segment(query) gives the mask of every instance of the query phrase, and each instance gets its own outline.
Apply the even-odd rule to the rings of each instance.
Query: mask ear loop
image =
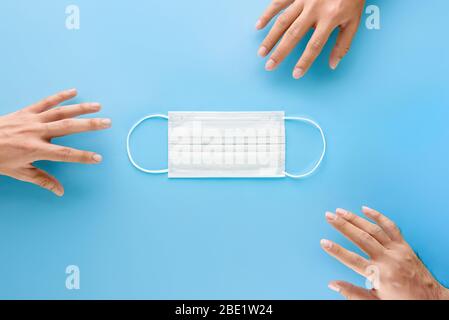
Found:
[[[126,142],[128,158],[133,165],[134,167],[143,172],[153,174],[157,174],[168,173],[168,169],[158,170],[149,170],[142,167],[136,163],[132,156],[130,146],[130,139],[132,134],[137,127],[143,122],[149,119],[156,118],[160,118],[167,119],[168,121],[168,116],[160,114],[155,114],[153,115],[149,115],[141,119],[135,123],[129,131],[127,136],[127,140]]]
[[[307,172],[302,174],[289,174],[289,173],[285,171],[284,174],[288,177],[296,179],[299,179],[307,177],[314,173],[318,168],[322,162],[326,152],[327,145],[325,136],[323,131],[319,124],[312,120],[307,118],[299,117],[284,117],[284,120],[288,120],[301,121],[310,124],[318,129],[321,135],[323,146],[322,152],[320,158],[310,171]]]

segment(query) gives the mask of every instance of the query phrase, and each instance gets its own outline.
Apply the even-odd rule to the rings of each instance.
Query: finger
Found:
[[[358,22],[356,23],[352,23],[345,27],[341,27],[337,38],[336,44],[331,53],[329,64],[330,68],[335,70],[340,62],[343,58],[349,51],[351,46],[352,41],[358,29]]]
[[[336,210],[336,214],[360,229],[367,232],[381,244],[386,246],[391,240],[381,227],[362,218],[344,209],[339,208]]]
[[[320,243],[323,249],[330,255],[335,258],[346,266],[363,276],[367,275],[366,271],[370,264],[368,260],[355,253],[350,251],[331,241],[324,239],[322,239]]]
[[[48,190],[52,192],[58,196],[63,196],[64,192],[64,189],[60,182],[54,177],[42,170],[32,167],[26,169],[22,170],[16,178],[22,181],[32,183],[40,187]]]
[[[65,106],[57,108],[51,109],[42,113],[41,117],[44,122],[51,122],[71,118],[76,117],[82,115],[94,113],[99,112],[102,106],[98,103],[83,103],[69,106]]]
[[[94,119],[70,119],[60,120],[55,122],[47,123],[46,128],[46,135],[48,138],[55,137],[59,137],[77,133],[85,132],[90,131],[94,131],[106,129],[111,127],[111,119],[102,119],[96,118]]]
[[[42,156],[42,160],[46,160],[58,162],[80,163],[85,164],[96,164],[102,162],[102,156],[96,153],[92,152],[79,150],[67,147],[60,146],[51,144],[46,149]]]
[[[339,217],[332,213],[328,212],[326,214],[326,218],[329,223],[349,239],[353,242],[361,249],[371,257],[374,257],[381,254],[384,250],[384,247],[375,239],[368,233],[358,228],[340,217]]]
[[[69,90],[63,91],[52,96],[48,97],[37,103],[32,105],[26,109],[32,112],[36,113],[40,113],[48,110],[53,107],[54,107],[63,102],[73,98],[77,95],[77,90],[75,89],[71,89]]]
[[[262,57],[265,57],[273,48],[285,32],[291,25],[295,20],[301,14],[302,8],[302,2],[298,1],[292,5],[282,14],[278,18],[259,48],[258,54]]]
[[[289,28],[285,33],[282,39],[277,47],[274,51],[270,58],[266,63],[265,68],[267,71],[271,71],[275,69],[285,58],[301,40],[312,26],[311,20],[305,14],[301,14]]]
[[[274,17],[280,12],[294,2],[294,0],[273,0],[271,3],[259,19],[256,24],[256,29],[260,30],[264,28],[271,20]]]
[[[305,50],[296,65],[293,72],[293,76],[295,79],[299,79],[303,77],[307,72],[310,68],[313,63],[322,51],[331,34],[334,27],[318,25],[307,45]]]
[[[376,222],[385,232],[393,241],[399,241],[403,240],[403,238],[399,229],[393,221],[392,221],[388,218],[377,211],[375,210],[364,206],[363,208],[362,206],[362,212],[369,218]]]
[[[346,282],[342,281],[334,281],[329,284],[329,288],[339,293],[349,300],[378,300],[378,299],[373,291],[365,289],[358,287]]]

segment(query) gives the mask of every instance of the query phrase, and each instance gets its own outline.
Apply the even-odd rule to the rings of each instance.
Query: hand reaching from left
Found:
[[[107,129],[111,126],[111,119],[75,119],[76,116],[98,112],[101,107],[99,103],[85,103],[60,107],[56,107],[61,103],[74,97],[78,94],[75,88],[57,94],[16,112],[0,117],[0,174],[19,180],[32,183],[49,190],[59,196],[64,195],[64,189],[60,182],[54,177],[34,166],[33,162],[41,160],[64,162],[72,162],[90,164],[96,164],[102,161],[101,155],[91,152],[78,150],[63,146],[52,144],[52,138],[64,136],[82,132]]]

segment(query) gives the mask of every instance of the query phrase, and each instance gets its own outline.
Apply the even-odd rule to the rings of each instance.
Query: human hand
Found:
[[[374,289],[368,290],[343,281],[334,281],[329,284],[330,289],[338,292],[348,299],[384,299],[389,300],[398,299],[402,300],[409,299],[413,300],[430,299],[449,299],[449,291],[445,288],[433,277],[403,238],[399,230],[392,221],[373,209],[363,207],[362,212],[377,224],[372,223],[354,214],[343,209],[337,209],[335,214],[328,212],[325,217],[329,223],[365,252],[371,259],[366,259],[326,239],[321,240],[321,246],[329,254],[356,272],[369,279]]]
[[[309,69],[324,47],[334,29],[340,28],[336,44],[330,56],[329,64],[332,69],[336,69],[340,61],[348,52],[359,25],[364,6],[366,0],[273,0],[256,24],[256,29],[262,29],[268,24],[270,20],[283,10],[286,9],[278,18],[269,33],[260,46],[258,54],[263,57],[267,56],[279,41],[279,44],[267,62],[265,67],[267,71],[273,71],[286,57],[308,32],[311,28],[315,30],[304,52],[294,68],[293,75],[295,79],[302,78]]]
[[[78,116],[98,112],[101,108],[100,103],[85,103],[54,108],[61,103],[74,97],[78,94],[75,88],[57,94],[16,112],[0,117],[0,175],[5,175],[23,181],[32,183],[49,190],[59,196],[64,195],[64,188],[57,179],[45,172],[33,166],[33,162],[41,160],[95,164],[102,162],[101,155],[91,152],[78,150],[53,144],[50,142],[54,138],[82,132],[106,129],[111,126],[111,119],[73,119]]]

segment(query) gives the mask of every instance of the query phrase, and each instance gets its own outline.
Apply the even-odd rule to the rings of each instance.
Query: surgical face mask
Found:
[[[152,174],[168,173],[168,178],[249,178],[275,178],[287,176],[293,178],[304,178],[314,173],[323,160],[326,150],[326,140],[322,129],[317,123],[309,119],[300,117],[285,117],[284,112],[169,112],[168,116],[156,114],[147,116],[138,121],[130,130],[127,137],[127,151],[130,162],[141,171]],[[285,121],[295,121],[293,120],[305,122],[317,128],[320,132],[323,144],[323,149],[320,157],[310,171],[300,174],[292,174],[285,171]],[[140,167],[133,158],[130,147],[130,139],[135,129],[143,122],[153,118],[163,118],[168,120],[168,169],[158,170],[151,170]]]

